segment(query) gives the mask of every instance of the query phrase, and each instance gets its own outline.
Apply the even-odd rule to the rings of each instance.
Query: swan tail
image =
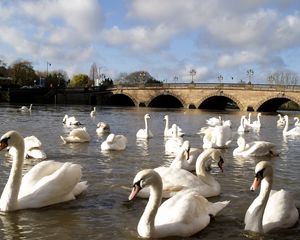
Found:
[[[73,190],[74,197],[75,196],[76,196],[80,194],[87,189],[88,186],[87,181],[81,181],[83,182],[79,182],[78,185],[77,183]]]
[[[210,214],[213,216],[215,216],[224,208],[231,202],[229,201],[224,201],[220,202],[216,202],[211,204],[210,209]]]

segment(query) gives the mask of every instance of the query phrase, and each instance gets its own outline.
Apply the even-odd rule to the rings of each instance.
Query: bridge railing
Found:
[[[267,84],[258,84],[236,83],[184,83],[166,83],[162,84],[117,84],[110,88],[111,89],[139,89],[156,88],[160,89],[181,88],[204,88],[227,89],[237,89],[258,90],[260,89],[265,90],[284,91],[286,90],[291,91],[300,91],[300,85],[289,85]]]

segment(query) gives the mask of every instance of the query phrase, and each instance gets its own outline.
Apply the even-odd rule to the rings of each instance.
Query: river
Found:
[[[205,122],[209,117],[221,115],[224,120],[230,119],[233,123],[232,128],[235,133],[240,123],[240,117],[246,112],[224,112],[178,109],[125,108],[103,107],[97,106],[96,118],[90,118],[91,106],[83,105],[68,106],[62,105],[34,105],[30,114],[18,111],[20,105],[0,104],[0,136],[9,130],[17,130],[24,136],[35,135],[40,139],[49,159],[63,162],[68,161],[82,164],[82,179],[88,181],[88,189],[75,200],[38,209],[30,209],[7,213],[0,213],[0,239],[112,239],[139,239],[136,228],[147,201],[138,198],[131,202],[127,200],[134,176],[139,170],[170,164],[174,156],[165,153],[163,132],[164,126],[163,116],[168,113],[171,123],[177,123],[185,133],[184,139],[190,140],[192,146],[202,148],[202,139],[200,135],[196,134],[200,128],[206,126]],[[258,193],[249,191],[254,175],[255,163],[263,159],[269,161],[273,164],[275,171],[275,176],[273,188],[278,189],[283,188],[290,191],[294,196],[296,205],[300,207],[300,138],[291,137],[283,138],[282,129],[276,127],[277,114],[262,114],[261,118],[262,126],[259,133],[250,132],[245,134],[246,140],[266,140],[276,144],[281,155],[275,157],[239,159],[232,156],[232,151],[237,146],[236,141],[238,134],[233,133],[233,141],[228,149],[223,150],[225,163],[223,174],[217,169],[212,170],[215,177],[221,184],[222,192],[220,196],[208,199],[212,202],[216,201],[231,200],[230,204],[215,218],[208,227],[188,239],[271,239],[297,239],[300,235],[300,228],[299,221],[294,228],[277,231],[262,235],[253,235],[244,231],[244,217],[246,210]],[[109,123],[113,134],[124,134],[128,139],[127,148],[123,151],[105,153],[101,151],[100,146],[105,137],[96,135],[96,124],[101,121]],[[63,125],[62,120],[65,114],[76,116],[90,134],[92,140],[88,143],[78,144],[63,144],[60,136],[68,133],[71,129]],[[6,151],[0,151],[0,188],[3,189],[7,180],[11,165],[11,160],[5,155]],[[148,141],[137,141],[136,136],[137,130],[144,127],[144,122],[143,118],[145,113],[151,114],[150,125],[154,137]],[[28,171],[39,160],[26,160],[24,167],[24,172]],[[290,113],[290,119],[298,113]],[[176,237],[168,239],[186,239]],[[257,115],[253,112],[252,119]]]

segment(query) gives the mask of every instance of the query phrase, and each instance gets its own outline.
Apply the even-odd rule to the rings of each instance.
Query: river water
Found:
[[[131,188],[133,178],[138,171],[145,168],[152,168],[162,165],[168,165],[174,157],[165,153],[163,132],[164,126],[163,116],[168,113],[171,123],[177,123],[185,133],[184,139],[190,140],[192,146],[202,148],[202,137],[195,133],[205,125],[205,120],[213,116],[222,116],[225,120],[230,119],[233,124],[233,132],[239,127],[240,117],[246,112],[206,112],[198,110],[174,109],[126,108],[109,108],[97,106],[97,114],[94,119],[89,116],[92,106],[78,105],[74,106],[54,105],[34,105],[31,113],[20,113],[18,105],[0,104],[0,135],[9,130],[17,130],[24,136],[36,135],[41,141],[49,159],[63,162],[69,161],[81,164],[83,174],[82,179],[88,181],[89,186],[86,192],[79,196],[76,200],[39,209],[22,210],[10,213],[0,213],[0,239],[132,239],[139,239],[136,229],[137,224],[148,200],[137,199],[128,203],[129,188]],[[265,140],[275,143],[281,153],[278,157],[239,159],[233,157],[232,152],[236,145],[237,134],[233,134],[233,142],[228,149],[223,150],[225,158],[224,173],[220,173],[216,168],[212,170],[222,187],[222,195],[208,199],[213,201],[231,200],[230,204],[222,211],[208,227],[188,239],[298,239],[300,235],[300,226],[298,222],[294,228],[277,231],[263,235],[251,235],[243,230],[244,226],[243,220],[246,210],[258,193],[248,191],[253,180],[255,163],[263,159],[271,161],[275,169],[274,189],[284,188],[290,191],[294,196],[296,205],[300,207],[300,138],[291,137],[283,138],[281,129],[276,127],[277,115],[273,114],[263,114],[261,118],[262,127],[259,133],[250,132],[245,134],[246,140]],[[106,137],[96,135],[96,124],[101,120],[109,123],[113,133],[125,135],[128,139],[128,145],[124,151],[105,153],[101,152],[100,144]],[[82,144],[63,144],[59,135],[66,135],[71,129],[64,126],[62,120],[65,114],[76,116],[84,125],[91,136],[91,142]],[[135,137],[137,130],[144,127],[143,115],[148,112],[151,116],[150,125],[154,137],[148,141],[137,141]],[[0,154],[0,188],[3,189],[7,180],[11,165],[11,161],[2,150]],[[39,161],[27,160],[24,166],[24,173]],[[297,113],[290,113],[290,120],[293,116]],[[176,237],[168,239],[185,239]],[[257,113],[252,113],[254,119]]]

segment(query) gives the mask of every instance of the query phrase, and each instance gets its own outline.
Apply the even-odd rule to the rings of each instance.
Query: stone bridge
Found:
[[[141,107],[169,107],[207,109],[220,109],[233,108],[242,111],[263,111],[270,112],[278,110],[283,103],[292,102],[298,109],[300,105],[300,86],[293,86],[250,84],[165,84],[157,86],[123,86],[119,85],[113,88],[108,89],[111,95],[108,97],[110,105],[123,105],[127,103],[129,105]]]

